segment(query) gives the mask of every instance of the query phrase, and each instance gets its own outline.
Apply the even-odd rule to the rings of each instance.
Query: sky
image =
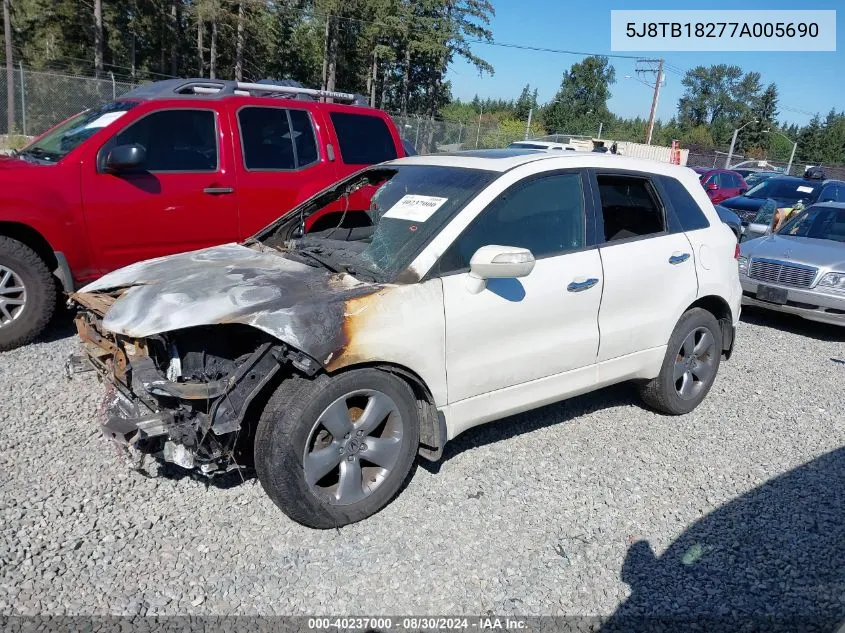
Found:
[[[763,86],[776,82],[779,93],[779,122],[805,125],[816,112],[823,117],[832,109],[845,111],[845,4],[840,0],[809,0],[805,3],[792,0],[744,0],[741,4],[719,0],[691,2],[683,0],[615,0],[492,0],[496,10],[491,26],[495,42],[604,54],[616,54],[664,58],[673,69],[686,70],[697,65],[734,64],[746,71],[760,72]],[[615,52],[610,49],[610,13],[611,9],[724,9],[761,9],[761,20],[765,19],[765,9],[837,9],[837,52]],[[473,66],[461,60],[454,61],[447,78],[451,81],[453,97],[470,101],[476,93],[481,97],[516,99],[526,82],[539,89],[539,101],[550,101],[559,87],[562,73],[584,56],[532,51],[475,43],[472,52],[493,64],[495,74],[480,76]],[[616,82],[611,88],[610,110],[619,116],[648,118],[653,89],[634,79],[635,59],[617,59],[610,59],[616,70]],[[666,75],[657,110],[658,119],[666,121],[676,114],[678,99],[683,95],[682,74],[670,69]]]

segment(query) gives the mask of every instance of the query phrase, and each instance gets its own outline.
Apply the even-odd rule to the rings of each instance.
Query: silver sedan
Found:
[[[824,203],[811,206],[789,221],[776,233],[742,243],[738,262],[740,279],[743,290],[743,304],[795,314],[810,320],[845,326],[845,203]]]

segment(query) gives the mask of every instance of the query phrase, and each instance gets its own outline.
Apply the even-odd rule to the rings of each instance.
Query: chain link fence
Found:
[[[497,123],[484,123],[480,121],[466,123],[442,120],[411,114],[406,115],[391,113],[391,117],[403,138],[421,154],[477,149],[501,148],[517,140],[523,140],[526,136],[526,125],[521,123],[518,128],[504,127]],[[528,138],[544,132],[539,126],[532,126],[528,131]]]
[[[112,74],[105,78],[97,78],[68,75],[34,70],[19,66],[14,71],[14,126],[12,130],[8,130],[8,104],[5,97],[7,89],[7,77],[5,72],[0,72],[0,134],[20,134],[26,136],[37,136],[65,118],[105,101],[119,97],[135,87],[134,83],[117,80]]]
[[[766,163],[767,167],[783,173],[795,176],[801,176],[810,165],[802,161],[794,160],[790,168],[788,161],[782,161],[770,159],[752,159],[739,154],[734,154],[730,161],[731,166],[736,166],[740,163],[747,161],[755,161],[744,166],[749,168],[755,167],[754,163],[761,161]],[[725,168],[728,155],[727,152],[713,150],[708,152],[689,153],[686,166],[693,167],[718,168]],[[821,165],[827,178],[845,180],[845,165]]]
[[[0,69],[0,137],[5,136],[6,146],[11,145],[13,135],[37,136],[64,119],[102,102],[117,98],[133,89],[137,84],[124,78],[117,78],[112,74],[99,78],[72,75],[36,70],[18,65],[13,73],[14,91],[14,126],[8,130],[7,102],[6,98],[7,76]],[[460,122],[441,120],[414,114],[390,114],[401,135],[420,154],[476,149],[499,148],[526,137],[525,124],[512,122],[506,125],[495,122]],[[689,152],[686,166],[718,168],[724,167],[727,153],[715,150]],[[823,165],[828,178],[845,179],[845,165]],[[801,175],[808,166],[795,160],[790,170],[791,175]],[[532,125],[526,135],[531,138],[544,133],[538,125]],[[770,160],[769,164],[786,172],[787,162]],[[731,162],[732,166],[746,159],[740,155],[733,155]]]

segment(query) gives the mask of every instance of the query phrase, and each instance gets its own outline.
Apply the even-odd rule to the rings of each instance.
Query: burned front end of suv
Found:
[[[92,364],[107,387],[100,414],[103,433],[139,461],[144,454],[210,475],[243,465],[239,454],[250,460],[250,404],[261,405],[267,398],[255,399],[270,383],[295,373],[310,377],[338,358],[346,344],[346,301],[374,292],[374,286],[289,259],[273,251],[233,244],[142,262],[110,274],[71,295],[71,304],[77,308],[76,324],[85,355],[68,363],[70,368]]]
[[[250,429],[244,426],[244,420],[256,396],[281,372],[299,371],[311,375],[319,368],[313,360],[249,326],[234,324],[199,327],[141,338],[118,335],[104,329],[98,307],[108,295],[77,295],[73,298],[82,308],[74,320],[86,355],[106,386],[106,393],[99,412],[101,429],[104,435],[119,446],[136,466],[142,464],[146,455],[209,475],[222,473],[246,464],[251,456],[248,448]]]

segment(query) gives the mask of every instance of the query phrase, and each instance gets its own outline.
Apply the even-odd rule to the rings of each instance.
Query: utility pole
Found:
[[[14,133],[15,123],[14,76],[12,36],[10,10],[10,0],[3,0],[4,35],[5,43],[6,69],[7,95],[7,109],[8,121],[7,134]]]
[[[243,81],[243,64],[245,16],[244,15],[244,0],[240,0],[238,4],[236,40],[236,48],[234,72],[236,81]]]
[[[533,111],[533,107],[529,109],[529,111],[524,140],[528,140],[529,138],[531,122],[532,122]]]
[[[664,59],[661,58],[657,59],[638,59],[636,71],[639,74],[656,74],[656,79],[654,85],[654,90],[652,104],[648,122],[646,144],[650,146],[652,139],[654,124],[661,86],[663,82],[663,77]]]
[[[728,155],[727,155],[724,167],[726,169],[730,169],[730,165],[733,155],[736,143],[737,138],[739,131],[740,131],[749,125],[759,123],[759,121],[755,119],[746,123],[738,128],[734,129]]]
[[[794,142],[789,161],[786,171],[786,175],[790,175],[791,170],[793,163],[797,147],[797,142]]]
[[[95,75],[98,79],[103,72],[104,56],[103,24],[102,19],[102,0],[94,0],[94,55]]]
[[[476,144],[476,149],[478,149],[480,137],[480,130],[481,122],[483,114],[483,103],[481,103],[479,116],[478,119],[477,131]]]
[[[326,20],[324,32],[324,45],[322,71],[322,90],[327,90],[328,55],[329,51],[330,23],[331,14],[326,16]]]

